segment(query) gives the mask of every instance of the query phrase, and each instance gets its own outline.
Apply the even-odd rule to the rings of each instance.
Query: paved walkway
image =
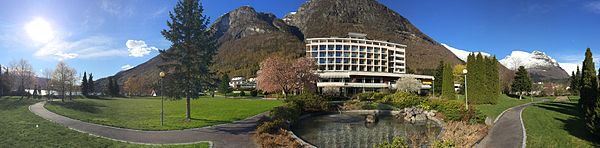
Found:
[[[523,109],[532,104],[538,102],[533,102],[514,107],[503,113],[502,115],[494,125],[488,134],[480,143],[475,146],[477,148],[524,148],[526,140],[526,134],[521,115]],[[547,102],[547,99],[542,100]]]
[[[120,128],[84,122],[59,115],[49,111],[44,106],[45,102],[40,102],[29,106],[29,110],[35,114],[41,117],[78,131],[91,134],[102,137],[120,141],[124,141],[132,143],[153,144],[185,144],[211,141],[214,147],[256,147],[253,140],[252,136],[258,120],[265,117],[266,113],[261,114],[244,120],[231,123],[208,127],[191,129],[167,131],[144,131]]]

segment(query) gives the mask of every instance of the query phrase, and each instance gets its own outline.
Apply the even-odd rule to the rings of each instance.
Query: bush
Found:
[[[256,134],[261,134],[265,133],[274,134],[281,130],[282,129],[287,129],[287,123],[283,120],[278,119],[276,120],[264,122],[260,125],[258,126],[256,132],[258,133]]]
[[[398,92],[391,95],[388,95],[384,97],[380,100],[378,102],[380,103],[389,104],[399,108],[405,108],[419,105],[421,102],[425,100],[426,99],[415,94],[403,92]]]
[[[390,143],[388,142],[387,141],[377,145],[374,145],[375,148],[409,148],[409,146],[405,140],[402,137],[396,136],[392,139],[394,140]]]
[[[383,92],[369,92],[365,93],[360,93],[353,96],[352,99],[356,99],[362,101],[377,101],[382,99],[386,96],[390,94],[389,93]]]
[[[240,94],[240,96],[246,96],[246,95],[244,91],[241,91]]]
[[[258,92],[256,90],[252,90],[250,93],[251,96],[253,97],[257,97],[258,96]]]
[[[318,95],[314,94],[310,94],[306,93],[307,94],[295,95],[297,96],[292,96],[285,100],[286,103],[292,103],[296,105],[300,108],[302,112],[315,112],[328,111],[329,109],[329,105],[327,101],[322,97]]]
[[[282,106],[276,107],[271,110],[270,115],[272,119],[276,120],[280,119],[285,121],[285,120],[293,122],[297,120],[301,113],[300,109],[297,105],[289,103]]]
[[[441,99],[437,99],[435,100],[430,100],[429,103],[430,108],[438,111],[444,114],[447,120],[457,121],[461,121],[465,112],[465,105],[457,101],[447,100]]]

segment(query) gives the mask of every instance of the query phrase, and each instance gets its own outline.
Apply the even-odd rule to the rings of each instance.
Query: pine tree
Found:
[[[442,91],[443,79],[443,73],[444,65],[444,61],[440,61],[438,66],[435,71],[434,80],[434,88],[433,88],[435,92],[434,92],[435,94],[433,95],[440,95]]]
[[[161,34],[172,44],[169,50],[161,50],[161,57],[167,64],[158,66],[162,70],[168,70],[169,75],[166,77],[171,77],[173,81],[165,81],[165,85],[171,85],[166,87],[172,87],[182,89],[181,91],[175,91],[173,95],[186,97],[186,119],[191,120],[190,107],[190,99],[199,97],[197,91],[208,88],[208,86],[203,86],[210,77],[209,66],[212,62],[212,58],[216,50],[216,40],[212,35],[211,31],[208,26],[210,22],[208,18],[203,13],[204,9],[198,0],[181,0],[176,5],[173,11],[169,13],[170,19],[167,23],[168,29],[162,30]]]
[[[219,86],[219,90],[218,90],[219,92],[224,94],[225,95],[230,92],[230,88],[229,85],[230,79],[228,75],[226,74],[224,74],[221,78]]]
[[[88,93],[91,93],[93,96],[95,93],[94,82],[92,73],[90,73],[89,76],[87,84],[88,89]]]
[[[511,86],[511,90],[519,95],[519,99],[522,99],[522,95],[526,92],[530,92],[532,87],[532,83],[529,77],[528,73],[524,67],[525,66],[520,66],[517,71],[514,78],[513,82]]]
[[[88,83],[87,76],[87,72],[84,72],[81,84],[81,92],[84,96],[88,96]]]
[[[447,99],[455,99],[456,96],[455,95],[454,83],[453,79],[452,66],[448,64],[445,64],[443,70],[443,77],[444,81],[442,83],[442,98]]]
[[[113,84],[112,89],[113,87],[113,96],[117,96],[116,97],[120,96],[120,87],[118,83],[118,79],[113,79],[114,82],[111,84]]]
[[[595,70],[595,66],[590,48],[586,48],[585,58],[583,62],[582,72],[580,84],[581,84],[580,93],[580,98],[578,104],[581,109],[583,113],[583,117],[586,122],[586,124],[592,133],[596,134],[596,135],[600,136],[600,107],[598,104],[598,87],[597,78]]]

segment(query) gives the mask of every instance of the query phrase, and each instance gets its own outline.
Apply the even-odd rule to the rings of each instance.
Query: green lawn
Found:
[[[5,98],[0,98],[0,147],[152,147],[154,146],[129,144],[96,137],[69,129],[55,123],[53,123],[35,115],[28,110],[28,106],[37,102],[37,100],[25,99],[21,100],[19,99],[3,97]],[[208,143],[203,143],[199,144],[170,146],[163,146],[166,147],[208,147]]]
[[[492,105],[490,104],[486,104],[476,105],[476,108],[479,110],[487,116],[493,119],[495,119],[500,113],[509,108],[523,104],[533,101],[528,97],[523,97],[522,101],[517,98],[512,98],[502,93],[498,99],[498,100],[497,104]],[[464,102],[465,97],[463,96],[465,95],[457,95],[458,100]],[[535,98],[532,100],[536,101],[542,99],[540,98]]]
[[[160,98],[149,98],[120,99],[79,99],[65,103],[59,102],[53,102],[46,105],[46,108],[58,114],[88,122],[127,128],[145,130],[168,130],[192,128],[201,127],[232,122],[250,117],[269,110],[274,107],[282,104],[281,101],[250,99],[228,99],[221,97],[212,98],[206,97],[191,101],[191,114],[192,120],[188,121],[185,120],[185,100],[164,101],[165,117],[164,126],[160,126]]]
[[[524,110],[522,116],[524,121],[527,134],[527,146],[530,147],[600,147],[600,139],[594,138],[585,127],[584,121],[579,118],[579,113],[577,110],[577,96],[566,102],[549,102],[532,105]]]

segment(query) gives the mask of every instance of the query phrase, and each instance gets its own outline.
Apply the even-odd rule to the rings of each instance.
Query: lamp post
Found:
[[[463,71],[465,82],[465,105],[467,111],[468,109],[468,100],[467,85],[467,71],[468,73],[467,69],[463,69]]]
[[[161,126],[165,125],[164,124],[164,100],[163,79],[165,77],[166,73],[161,71],[159,74],[160,78],[160,82],[161,88],[160,87],[161,99]]]

